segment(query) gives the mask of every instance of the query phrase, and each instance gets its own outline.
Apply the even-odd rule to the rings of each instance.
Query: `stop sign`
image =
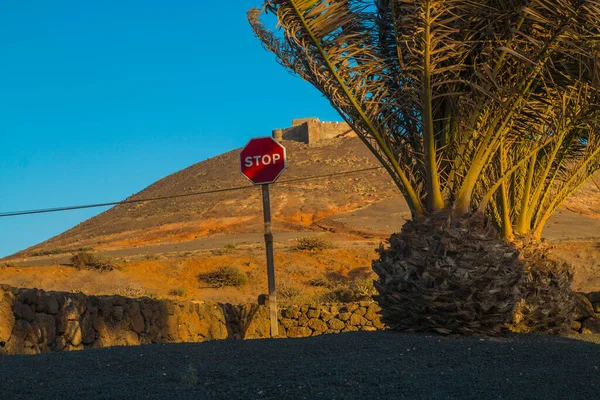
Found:
[[[241,173],[256,185],[273,183],[286,168],[286,150],[281,144],[271,137],[252,138],[242,150],[240,154]]]

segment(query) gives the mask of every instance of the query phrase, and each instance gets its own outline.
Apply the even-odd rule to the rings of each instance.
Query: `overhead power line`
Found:
[[[133,199],[114,202],[97,203],[93,204],[70,206],[19,211],[7,212],[0,213],[0,217],[10,217],[37,214],[58,212],[85,209],[111,206],[165,200],[186,197],[212,194],[250,189],[257,187],[254,185],[245,185],[236,187],[217,189],[199,192],[195,192],[156,197],[141,199]],[[274,185],[289,184],[310,180],[327,178],[355,174],[382,169],[382,166],[379,166],[349,171],[304,177],[285,180],[275,182]]]

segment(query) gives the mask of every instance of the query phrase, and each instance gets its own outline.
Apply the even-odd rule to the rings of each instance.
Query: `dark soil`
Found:
[[[595,344],[551,336],[512,336],[498,339],[473,337],[467,338],[414,335],[391,332],[362,332],[297,339],[241,341],[216,341],[197,344],[178,344],[115,348],[78,352],[45,354],[36,356],[0,356],[0,392],[6,399],[118,399],[141,398],[164,399],[411,399],[591,399],[600,397],[600,347]]]

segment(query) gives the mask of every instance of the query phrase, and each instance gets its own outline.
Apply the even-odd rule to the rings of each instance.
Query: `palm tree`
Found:
[[[411,209],[413,221],[392,239],[373,266],[381,279],[376,282],[388,321],[401,329],[434,329],[444,332],[498,332],[511,317],[519,297],[527,297],[519,305],[522,320],[528,307],[533,315],[542,306],[528,298],[544,276],[545,284],[565,299],[570,274],[535,244],[552,212],[600,167],[600,0],[265,0],[261,9],[249,10],[248,17],[256,35],[284,67],[306,80],[322,92],[389,172]],[[267,30],[259,17],[271,13],[277,17],[278,28]],[[526,268],[514,258],[516,242]],[[566,321],[565,310],[550,325]],[[541,261],[545,273],[531,272]]]

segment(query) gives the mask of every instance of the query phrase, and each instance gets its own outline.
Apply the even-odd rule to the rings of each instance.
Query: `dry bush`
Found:
[[[332,281],[323,276],[319,276],[319,277],[312,278],[306,283],[310,286],[315,287],[321,287],[332,288]]]
[[[358,279],[347,283],[339,284],[329,288],[320,294],[318,301],[324,303],[337,303],[339,302],[344,303],[369,300],[375,295],[377,295],[377,291],[374,286],[372,279]]]
[[[369,300],[373,296],[378,294],[373,283],[374,273],[367,267],[358,267],[351,270],[345,275],[337,271],[328,270],[325,274],[313,278],[307,281],[307,285],[321,289],[315,296],[315,301],[323,303],[351,302]]]
[[[185,297],[187,294],[187,290],[186,288],[182,286],[174,289],[170,291],[170,295],[176,296],[179,297]]]
[[[291,300],[296,299],[301,296],[304,295],[304,291],[299,286],[292,284],[288,283],[284,281],[277,285],[277,294],[279,299],[284,300]]]
[[[214,287],[222,287],[231,286],[235,287],[244,285],[248,282],[248,278],[246,274],[237,267],[227,266],[223,266],[212,272],[198,275],[198,279]]]
[[[43,250],[39,250],[31,252],[30,255],[33,257],[37,257],[51,255],[62,254],[69,251],[69,250],[56,248],[57,249]]]
[[[319,250],[331,249],[333,247],[332,243],[320,237],[304,237],[296,239],[297,243],[295,247],[296,250],[306,250],[310,251]]]
[[[277,296],[278,302],[284,305],[289,305],[296,304],[294,305],[313,303],[315,300],[313,296],[301,287],[295,284],[291,283],[287,281],[282,281],[277,283]]]
[[[148,297],[152,297],[154,296],[149,296],[148,294],[142,286],[136,285],[128,285],[123,289],[119,290],[114,294],[121,296],[129,298],[138,298],[148,296]]]
[[[70,249],[58,248],[46,250],[41,250],[31,251],[30,256],[34,257],[38,257],[52,255],[53,255],[76,252],[85,252],[90,251],[93,249],[90,247],[79,247],[81,248],[74,249]]]
[[[72,266],[78,269],[90,269],[100,271],[111,271],[116,269],[114,262],[110,257],[104,255],[91,253],[87,252],[79,252],[70,259]]]

